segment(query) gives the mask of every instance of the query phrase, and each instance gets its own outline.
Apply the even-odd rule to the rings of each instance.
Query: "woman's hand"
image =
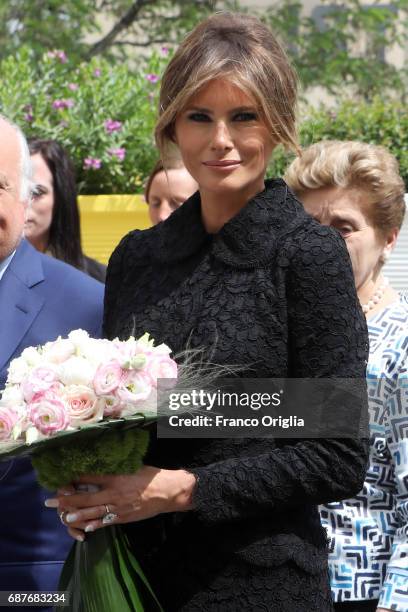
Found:
[[[72,487],[65,487],[58,492],[58,497],[46,500],[46,506],[57,508],[61,519],[66,525],[71,536],[77,539],[83,540],[83,531],[90,532],[105,526],[113,524],[122,524],[146,519],[162,513],[187,511],[192,509],[192,494],[197,480],[192,474],[183,470],[167,470],[149,466],[144,466],[134,474],[124,475],[82,476],[75,484],[97,485],[100,489],[96,492],[78,492]]]

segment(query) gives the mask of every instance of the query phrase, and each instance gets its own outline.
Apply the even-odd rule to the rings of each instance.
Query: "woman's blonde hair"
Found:
[[[399,166],[395,157],[385,147],[354,141],[322,141],[305,148],[299,157],[293,161],[286,171],[284,178],[291,189],[302,199],[302,195],[312,190],[327,187],[338,187],[344,189],[352,189],[363,193],[366,201],[365,212],[371,220],[373,227],[384,235],[394,228],[400,228],[404,219],[405,207],[404,196],[405,188],[403,180],[399,173]]]
[[[175,124],[177,116],[187,105],[190,99],[204,86],[214,79],[227,79],[253,97],[259,108],[260,115],[270,130],[272,140],[277,144],[281,143],[299,153],[296,125],[297,77],[284,51],[270,30],[256,18],[248,15],[229,13],[217,13],[200,23],[183,41],[168,65],[162,79],[160,98],[159,117],[155,132],[156,142],[162,156],[166,156],[168,145],[174,141]]]

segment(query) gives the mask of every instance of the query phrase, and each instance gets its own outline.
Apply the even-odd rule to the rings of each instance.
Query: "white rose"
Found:
[[[89,335],[87,331],[80,329],[71,331],[68,335],[68,339],[74,344],[76,351],[77,355],[81,355],[85,346],[89,343],[90,339]]]
[[[59,366],[59,378],[62,383],[66,385],[86,385],[92,388],[92,382],[97,368],[82,357],[71,357]]]
[[[29,366],[35,366],[42,362],[42,357],[41,355],[35,347],[28,347],[22,352],[21,357]]]
[[[68,359],[75,354],[75,346],[73,342],[68,339],[59,338],[54,342],[49,342],[45,344],[42,355],[44,359],[52,363],[62,363]]]
[[[11,384],[20,384],[24,378],[28,373],[30,369],[25,359],[21,357],[12,360],[8,369],[8,375],[7,382]]]
[[[0,405],[7,405],[18,406],[24,404],[24,398],[20,388],[17,386],[7,386],[3,391],[1,395]]]
[[[89,339],[87,344],[83,346],[81,354],[86,360],[96,367],[102,363],[110,360],[114,357],[114,353],[110,341],[104,340]]]

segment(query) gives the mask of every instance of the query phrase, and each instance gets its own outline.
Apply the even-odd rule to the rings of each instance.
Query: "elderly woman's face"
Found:
[[[374,228],[364,212],[364,193],[354,190],[350,190],[333,187],[327,187],[308,191],[303,193],[300,197],[306,211],[322,224],[331,226],[339,231],[345,240],[351,259],[357,290],[375,275],[381,265],[381,257],[387,242]]]
[[[35,154],[31,157],[33,165],[33,181],[35,184],[35,191],[33,196],[31,205],[28,206],[24,231],[25,237],[31,242],[40,250],[46,250],[48,243],[50,226],[52,221],[54,202],[53,177],[51,172],[41,154]]]

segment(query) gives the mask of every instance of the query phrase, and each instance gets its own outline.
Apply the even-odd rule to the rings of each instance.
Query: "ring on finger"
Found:
[[[59,516],[61,523],[65,525],[65,515],[68,513],[65,511],[63,511],[59,513]]]
[[[107,512],[102,518],[102,524],[105,524],[103,525],[109,524],[113,522],[118,518],[118,514],[117,514],[113,512]]]

